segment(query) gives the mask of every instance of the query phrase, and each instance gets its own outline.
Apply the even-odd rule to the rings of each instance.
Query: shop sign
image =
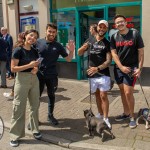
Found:
[[[25,31],[33,29],[35,29],[35,25],[26,25],[24,28]]]
[[[130,17],[126,18],[127,23],[128,21],[127,28],[134,28],[134,24],[132,23],[130,22],[132,22],[134,18],[133,17]]]
[[[21,28],[21,32],[28,30],[35,29],[36,29],[37,22],[35,17],[26,17],[28,18],[24,18],[20,20],[21,22],[20,21]]]
[[[127,28],[134,28],[134,23],[132,23],[132,22],[134,18],[135,17],[128,17],[127,19],[126,17],[127,25],[126,24]],[[114,23],[112,27],[113,28],[115,29],[116,27]]]

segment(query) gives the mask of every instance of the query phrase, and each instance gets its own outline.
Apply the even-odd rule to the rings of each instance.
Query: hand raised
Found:
[[[66,44],[66,48],[71,52],[74,52],[75,48],[75,42],[73,40],[69,40],[67,46]]]

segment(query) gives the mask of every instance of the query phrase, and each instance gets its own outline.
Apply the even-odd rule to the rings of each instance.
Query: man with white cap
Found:
[[[95,37],[95,41],[94,41],[83,48],[78,50],[78,55],[83,55],[86,50],[88,49],[89,51],[89,67],[87,70],[87,72],[91,86],[91,92],[96,94],[96,90],[98,89],[99,91],[99,101],[97,101],[98,109],[102,106],[103,112],[103,118],[107,125],[111,128],[111,125],[108,119],[109,103],[107,95],[107,92],[110,88],[110,74],[108,65],[109,66],[111,62],[110,44],[108,40],[104,37],[108,29],[108,22],[105,20],[100,20],[97,27],[97,34]]]

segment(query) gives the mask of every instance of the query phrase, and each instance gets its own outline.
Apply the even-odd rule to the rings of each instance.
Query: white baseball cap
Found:
[[[98,25],[102,24],[106,24],[105,25],[108,29],[108,22],[105,20],[100,20],[98,23]]]

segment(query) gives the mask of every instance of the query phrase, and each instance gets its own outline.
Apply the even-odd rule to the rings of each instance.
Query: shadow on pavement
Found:
[[[67,89],[58,87],[58,90],[57,88],[56,93],[60,92],[67,91]]]
[[[58,102],[62,100],[71,100],[71,98],[67,97],[62,96],[64,95],[60,95],[56,94],[56,101],[54,102]],[[40,102],[48,103],[48,96],[43,96],[40,98]]]
[[[41,128],[41,132],[44,134],[56,136],[60,138],[66,139],[72,141],[72,142],[76,142],[80,141],[80,142],[85,140],[89,140],[95,138],[97,138],[101,143],[101,138],[99,134],[95,131],[94,132],[94,136],[90,136],[87,134],[89,134],[88,130],[86,126],[85,119],[83,118],[79,119],[75,119],[63,118],[65,119],[60,119],[58,120],[60,124],[56,126],[52,127],[54,129],[49,129],[51,130]],[[110,135],[106,132],[105,135],[105,140],[107,141],[112,140]],[[41,124],[44,126],[52,126],[48,124],[50,123],[45,122]]]

